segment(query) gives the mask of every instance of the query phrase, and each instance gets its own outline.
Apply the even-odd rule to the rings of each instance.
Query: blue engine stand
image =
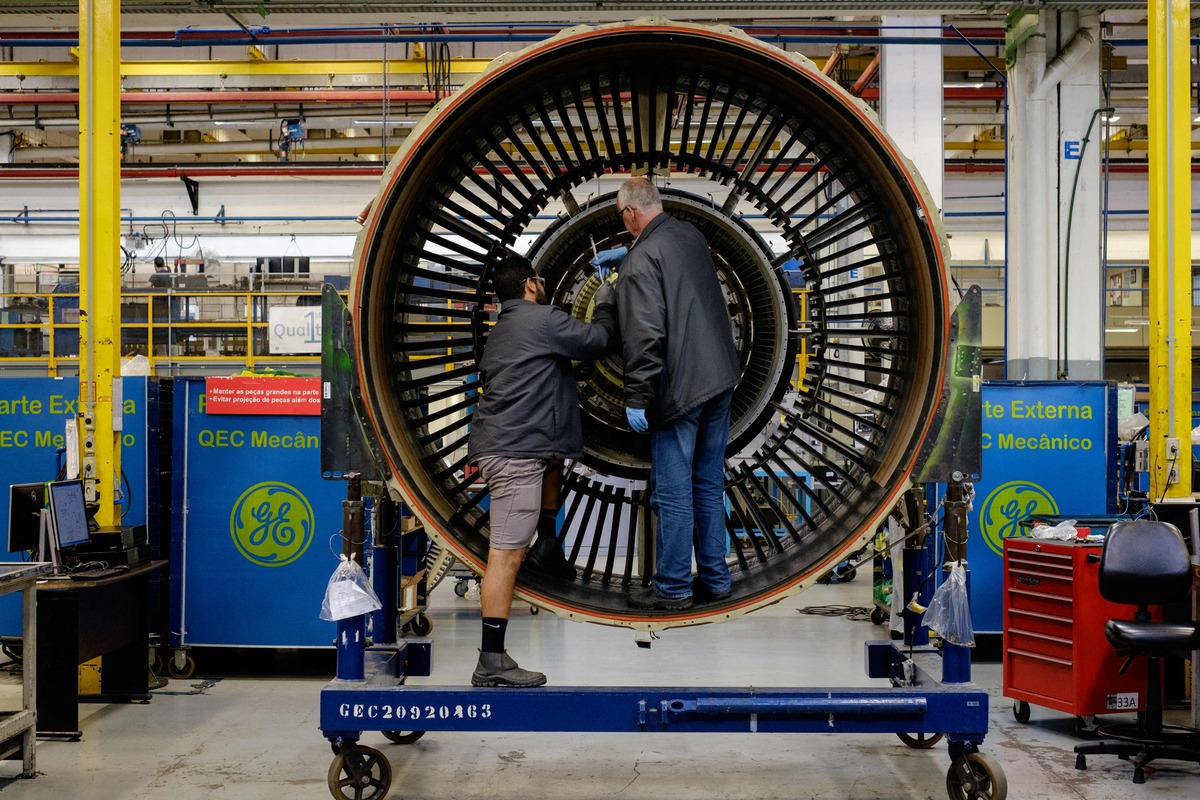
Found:
[[[945,736],[949,743],[948,793],[952,800],[1004,800],[1008,788],[1001,768],[977,750],[987,732],[988,694],[971,682],[969,649],[946,644],[940,649],[928,646],[928,629],[919,624],[919,616],[906,611],[904,642],[876,641],[865,643],[866,675],[889,682],[879,688],[836,688],[550,687],[530,689],[481,688],[457,686],[404,686],[406,677],[431,675],[432,639],[415,638],[389,642],[366,647],[363,616],[338,622],[338,677],[321,689],[319,726],[336,754],[329,772],[329,788],[335,799],[380,800],[390,791],[391,765],[380,751],[358,743],[363,731],[379,731],[395,743],[412,743],[429,731],[484,732],[542,732],[893,733],[911,747],[928,748]],[[915,580],[907,586],[928,586],[929,582],[916,579],[932,562],[927,548],[910,547],[905,550],[905,566]],[[343,519],[352,531],[356,512],[348,499]]]

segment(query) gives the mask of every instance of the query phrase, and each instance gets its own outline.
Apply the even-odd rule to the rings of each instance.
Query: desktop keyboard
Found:
[[[114,576],[128,571],[128,567],[107,567],[103,568],[97,568],[74,571],[68,574],[68,577],[75,580],[97,580]]]

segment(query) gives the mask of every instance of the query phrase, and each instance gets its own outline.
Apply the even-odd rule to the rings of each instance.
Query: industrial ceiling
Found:
[[[703,2],[537,2],[322,2],[318,0],[126,0],[121,4],[123,37],[122,122],[137,128],[124,157],[127,166],[178,164],[274,164],[281,161],[280,132],[285,119],[297,121],[302,135],[285,158],[292,163],[355,165],[377,169],[436,101],[461,86],[496,56],[550,36],[568,25],[628,20],[648,14],[684,20],[728,23],[788,50],[805,54],[843,85],[870,102],[878,98],[877,67],[881,46],[906,34],[929,46],[940,46],[944,63],[944,135],[947,162],[999,166],[1005,154],[1005,14],[1032,9],[1105,9],[1101,66],[1114,112],[1109,133],[1113,160],[1145,161],[1147,92],[1145,4],[1130,2],[854,2]],[[77,64],[72,60],[78,2],[37,0],[0,5],[0,149],[3,168],[69,168],[77,164]],[[904,32],[880,12],[910,16],[942,14],[943,27]]]

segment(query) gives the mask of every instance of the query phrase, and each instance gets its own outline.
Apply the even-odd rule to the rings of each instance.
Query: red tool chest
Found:
[[[1142,710],[1146,683],[1146,659],[1135,659],[1123,676],[1117,672],[1126,658],[1118,655],[1103,633],[1106,620],[1114,618],[1132,619],[1135,607],[1111,603],[1099,595],[1098,573],[1101,544],[1016,538],[1004,540],[1003,663],[1003,696],[1082,717],[1112,712],[1132,712]]]

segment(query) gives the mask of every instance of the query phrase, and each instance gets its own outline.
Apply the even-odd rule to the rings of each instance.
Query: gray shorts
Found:
[[[541,511],[542,485],[545,472],[550,463],[550,459],[512,458],[501,456],[485,456],[478,461],[481,473],[490,491],[490,547],[499,550],[517,550],[527,547],[534,536]]]

